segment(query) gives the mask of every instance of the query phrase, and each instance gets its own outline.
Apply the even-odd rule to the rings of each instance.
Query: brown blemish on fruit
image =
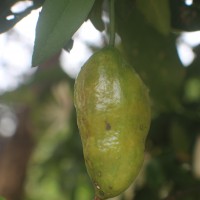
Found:
[[[111,126],[109,122],[105,121],[105,129],[108,130],[106,131],[111,130]]]

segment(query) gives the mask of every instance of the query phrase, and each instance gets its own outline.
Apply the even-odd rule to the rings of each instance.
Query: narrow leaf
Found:
[[[104,23],[102,19],[102,14],[103,0],[95,0],[95,2],[91,11],[89,15],[89,18],[92,23],[97,30],[102,31],[105,29]]]
[[[160,32],[165,35],[169,34],[170,30],[170,15],[169,0],[148,0],[150,1],[142,0],[137,0],[137,6],[140,11],[146,18],[150,24]]]
[[[33,55],[32,58],[32,65],[35,66],[39,65],[51,56],[58,52],[71,38],[87,17],[93,5],[95,0],[58,0],[60,1],[54,0],[46,0],[43,6],[43,8],[40,14],[36,29],[36,36]]]

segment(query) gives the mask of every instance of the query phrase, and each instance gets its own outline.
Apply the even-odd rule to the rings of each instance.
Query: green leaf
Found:
[[[95,0],[58,0],[60,1],[54,0],[46,0],[43,6],[43,8],[40,14],[36,29],[36,36],[34,50],[32,58],[32,65],[35,66],[39,65],[51,56],[57,53],[71,38],[87,17],[93,5]]]
[[[150,24],[160,32],[165,35],[169,34],[170,30],[170,14],[169,1],[167,0],[147,0],[149,1],[143,0],[136,0],[137,6],[140,11],[146,18]]]
[[[6,199],[0,196],[0,200],[4,200]]]
[[[103,0],[95,0],[94,6],[93,7],[89,15],[89,18],[92,23],[97,30],[101,31],[105,30],[104,22],[103,22],[102,18],[102,14]]]

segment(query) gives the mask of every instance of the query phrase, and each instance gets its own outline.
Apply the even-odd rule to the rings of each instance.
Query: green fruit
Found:
[[[83,151],[87,169],[95,188],[95,194],[97,199],[106,199],[116,196],[125,190],[134,180],[138,174],[143,163],[145,140],[149,129],[150,121],[150,106],[148,92],[146,87],[138,75],[128,63],[124,60],[119,52],[115,48],[108,47],[94,54],[83,66],[75,82],[75,105],[77,112],[77,119],[83,146]]]

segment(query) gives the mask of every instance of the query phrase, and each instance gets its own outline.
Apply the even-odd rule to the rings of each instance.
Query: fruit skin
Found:
[[[95,194],[97,198],[104,199],[110,198],[118,195],[126,189],[134,180],[138,174],[142,165],[144,157],[144,151],[145,141],[150,125],[150,106],[148,90],[132,67],[124,60],[118,50],[111,47],[107,47],[94,54],[83,66],[75,82],[75,105],[77,113],[77,120],[83,146],[83,151],[87,170],[89,175],[92,180],[95,190]]]

